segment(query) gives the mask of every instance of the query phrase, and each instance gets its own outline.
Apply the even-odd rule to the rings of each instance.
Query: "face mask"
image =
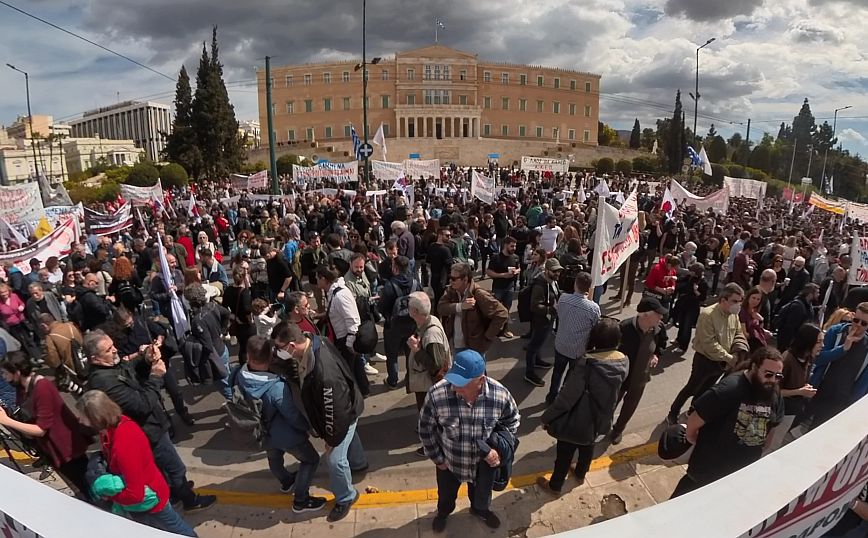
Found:
[[[739,304],[733,304],[735,305],[730,305],[729,309],[729,313],[733,315],[737,315],[739,314],[741,309],[741,305]]]
[[[286,361],[292,358],[291,354],[288,351],[281,349],[280,349],[276,351],[276,356],[281,360]]]

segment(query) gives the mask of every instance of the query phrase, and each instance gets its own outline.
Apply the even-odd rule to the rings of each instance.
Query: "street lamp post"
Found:
[[[363,28],[362,55],[362,68],[363,90],[363,120],[364,142],[367,147],[369,134],[368,130],[367,109],[368,109],[367,92],[368,77],[366,55],[366,0],[363,0],[363,11],[362,24]],[[363,176],[366,188],[369,182],[369,157],[367,152],[364,157],[364,172]]]
[[[825,174],[827,159],[829,148],[827,147],[824,153],[824,157],[821,178],[822,183],[821,188],[826,184]],[[835,136],[836,130],[837,116],[837,112],[851,108],[853,106],[849,105],[844,107],[838,108],[834,110],[833,129],[833,139]]]
[[[26,98],[28,117],[28,122],[30,130],[30,136],[32,140],[34,138],[31,105],[29,89],[29,75],[27,72],[20,69],[11,64],[7,63],[6,65],[13,70],[23,74],[25,78]],[[31,142],[31,146],[33,154],[35,175],[38,179],[39,176],[38,159],[37,159],[35,143]]]
[[[696,67],[695,84],[694,107],[694,123],[693,127],[694,145],[694,150],[698,139],[696,131],[697,129],[698,109],[698,103],[700,98],[699,87],[699,51],[715,41],[716,38],[710,38],[706,43],[696,49]]]

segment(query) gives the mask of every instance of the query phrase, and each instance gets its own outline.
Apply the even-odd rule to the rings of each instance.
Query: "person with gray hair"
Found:
[[[396,240],[399,256],[404,256],[411,262],[409,263],[411,273],[415,272],[415,239],[412,233],[409,231],[405,222],[398,220],[392,223],[391,228]]]
[[[25,309],[26,315],[31,327],[38,327],[39,323],[39,315],[45,313],[51,314],[55,320],[64,322],[68,321],[66,309],[60,303],[57,297],[54,293],[50,293],[46,294],[44,285],[39,282],[31,282],[28,287],[30,298],[27,300]]]

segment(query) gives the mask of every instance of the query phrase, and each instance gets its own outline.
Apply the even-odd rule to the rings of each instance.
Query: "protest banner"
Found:
[[[837,215],[845,215],[847,212],[847,206],[843,203],[827,199],[816,193],[812,193],[807,203],[819,209],[821,209]]]
[[[25,274],[30,272],[29,259],[36,258],[44,263],[51,256],[62,258],[71,252],[71,245],[77,241],[80,234],[77,219],[70,218],[56,228],[51,233],[28,247],[0,253],[0,263],[11,261]]]
[[[495,201],[495,180],[480,173],[474,170],[472,175],[471,190],[471,194],[486,204],[493,205]]]
[[[399,163],[375,160],[371,160],[371,169],[372,173],[377,179],[385,181],[391,181],[395,179],[405,172],[403,163]]]
[[[670,183],[670,190],[672,198],[679,204],[693,205],[699,211],[704,212],[711,208],[720,214],[724,214],[728,211],[729,201],[729,194],[728,189],[724,188],[717,191],[704,197],[695,195],[682,186],[678,181],[672,179]]]
[[[68,216],[72,216],[83,221],[84,216],[84,212],[82,203],[70,206],[48,206],[44,208],[46,218],[51,222],[57,222],[58,220]]]
[[[358,181],[358,160],[346,163],[328,163],[324,162],[310,167],[306,167],[293,164],[293,177],[298,184],[304,184],[320,180],[329,180],[341,183],[354,181]]]
[[[849,284],[854,285],[863,285],[868,284],[868,237],[853,236],[851,244],[851,266],[849,272]]]
[[[608,203],[601,196],[599,203],[594,248],[594,258],[592,264],[592,285],[596,287],[604,284],[639,247],[639,239],[638,206],[637,191],[633,190],[619,210]]]
[[[735,178],[724,176],[724,186],[728,191],[730,197],[736,198],[741,197],[758,200],[762,199],[765,195],[768,184],[762,181],[740,178]]]
[[[84,219],[86,227],[90,234],[100,236],[109,235],[128,228],[132,227],[133,223],[132,207],[129,201],[113,213],[102,213],[88,208],[84,208]]]
[[[125,200],[130,202],[134,206],[149,206],[155,200],[164,201],[164,194],[159,178],[154,186],[148,187],[140,187],[124,184],[120,184],[121,195]]]
[[[566,173],[569,169],[569,163],[567,159],[561,159],[537,157],[523,156],[521,158],[521,171],[548,172],[555,172]]]
[[[862,223],[868,223],[868,205],[856,203],[857,202],[848,202],[847,207],[847,217],[854,220],[858,220]]]
[[[233,189],[238,190],[244,190],[248,188],[248,176],[240,174],[230,174],[230,183]]]
[[[436,178],[440,178],[440,163],[439,159],[425,160],[411,159],[403,160],[403,167],[406,177],[415,179],[432,177]]]
[[[45,217],[44,206],[38,182],[31,182],[13,186],[0,186],[0,218],[13,225],[26,222],[34,223]]]
[[[247,183],[246,187],[248,190],[259,189],[267,188],[268,184],[268,172],[265,170],[258,172],[251,175],[247,178]]]

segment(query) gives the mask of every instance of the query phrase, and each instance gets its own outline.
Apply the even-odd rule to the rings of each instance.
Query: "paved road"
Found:
[[[373,486],[382,491],[436,488],[432,464],[413,453],[420,444],[414,430],[417,416],[414,397],[403,390],[388,391],[384,385],[385,363],[376,363],[381,374],[371,377],[373,392],[367,400],[365,413],[360,422],[359,430],[371,468],[356,480],[361,487]],[[175,439],[198,487],[215,487],[236,491],[274,493],[278,484],[270,475],[264,455],[234,437],[223,425],[223,413],[220,408],[221,398],[212,387],[184,387],[185,393],[198,423],[191,429],[178,425]],[[540,429],[539,418],[545,408],[544,399],[547,388],[537,388],[523,381],[524,347],[526,341],[517,337],[496,344],[488,354],[489,374],[509,388],[520,407],[522,421],[519,432],[521,443],[515,467],[515,474],[529,474],[551,469],[554,459],[553,440]],[[637,412],[628,427],[622,443],[614,447],[602,442],[597,453],[613,454],[654,441],[671,402],[689,374],[692,351],[682,356],[667,353],[662,356]],[[610,290],[603,298],[603,313],[622,318],[635,315],[635,310],[629,307],[619,316]],[[315,484],[327,485],[327,471],[321,466]],[[544,356],[551,358],[553,351],[551,339],[544,349]],[[526,328],[516,321],[511,326],[518,335]],[[480,283],[488,287],[489,280]]]

